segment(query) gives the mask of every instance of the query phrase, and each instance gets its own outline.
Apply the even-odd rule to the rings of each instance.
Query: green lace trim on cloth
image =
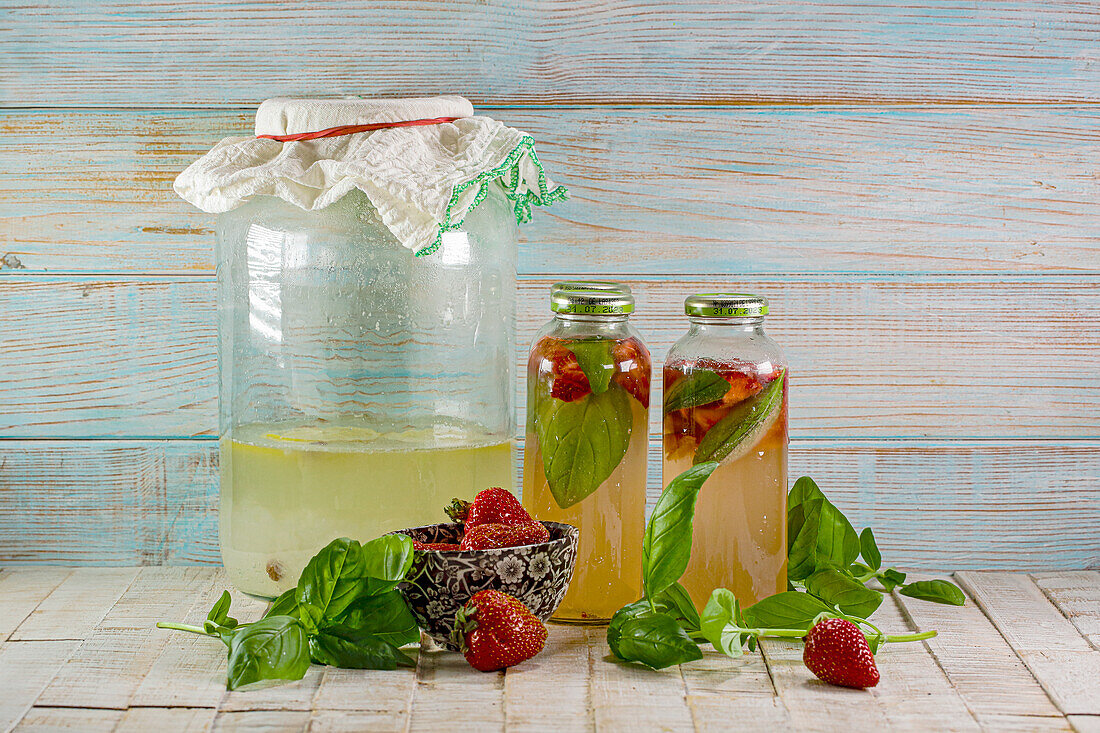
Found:
[[[534,149],[534,139],[525,136],[500,166],[480,173],[477,177],[454,188],[438,233],[432,244],[418,251],[415,256],[420,257],[432,254],[441,246],[443,233],[461,229],[464,219],[452,221],[452,211],[460,194],[474,184],[480,187],[469,212],[477,207],[488,195],[490,183],[499,180],[504,188],[506,197],[513,203],[513,211],[518,225],[526,223],[532,219],[532,206],[548,206],[569,196],[567,189],[561,185],[549,191],[544,169]],[[526,155],[538,170],[539,192],[525,191],[520,194],[517,190],[521,182],[520,162]]]

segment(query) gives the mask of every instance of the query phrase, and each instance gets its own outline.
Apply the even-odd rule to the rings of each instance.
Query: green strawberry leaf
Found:
[[[551,398],[541,400],[536,417],[536,429],[547,481],[557,504],[563,509],[574,505],[590,495],[610,476],[621,461],[629,445],[632,428],[630,398],[621,387],[613,385],[601,394],[591,394],[573,403]]]
[[[958,606],[965,606],[966,598],[962,590],[949,581],[938,579],[913,582],[902,586],[899,591],[902,595],[914,598],[939,603]]]
[[[816,572],[805,580],[806,590],[830,606],[838,607],[844,614],[866,619],[879,607],[883,599],[883,594],[868,588],[843,571],[831,568]]]
[[[613,356],[613,349],[615,341],[606,339],[574,341],[566,347],[576,356],[581,369],[587,378],[591,389],[594,394],[600,394],[606,391],[616,370],[616,366]]]
[[[677,582],[687,568],[692,542],[692,523],[697,496],[704,483],[718,466],[714,461],[691,467],[673,479],[660,495],[647,526],[643,541],[643,591],[648,598],[658,598],[664,591]]]
[[[723,377],[712,371],[704,369],[694,369],[688,374],[674,383],[664,395],[664,414],[677,410],[701,406],[719,400],[730,390],[730,384]]]
[[[783,403],[783,386],[786,375],[785,371],[767,385],[761,392],[734,405],[726,415],[707,431],[697,447],[693,461],[698,464],[710,461],[734,460],[754,445],[778,415]]]

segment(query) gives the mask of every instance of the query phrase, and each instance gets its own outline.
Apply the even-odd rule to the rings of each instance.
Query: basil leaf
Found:
[[[394,534],[381,536],[362,545],[363,570],[366,577],[363,590],[364,594],[379,594],[391,591],[403,580],[414,562],[415,555],[411,538],[402,534]]]
[[[610,649],[616,657],[623,658],[618,645],[621,638],[621,627],[629,620],[652,614],[652,609],[648,600],[644,598],[620,608],[612,617],[609,623],[606,638]]]
[[[217,624],[222,625],[228,618],[228,614],[231,604],[231,597],[228,591],[222,591],[224,592],[208,613],[207,620]]]
[[[673,411],[701,406],[721,399],[730,390],[730,384],[723,377],[712,371],[704,369],[696,369],[674,383],[664,395],[664,413],[667,414]]]
[[[788,497],[788,579],[801,581],[820,569],[849,567],[860,554],[859,538],[850,522],[823,494],[811,478],[804,476],[797,480]]]
[[[785,591],[762,600],[742,610],[743,619],[747,627],[760,628],[809,628],[817,616],[823,613],[832,613],[832,609],[820,600],[808,594],[795,591]]]
[[[392,590],[382,594],[358,598],[333,625],[345,628],[348,634],[357,634],[361,636],[372,636],[397,646],[413,643],[420,639],[419,628],[400,591]]]
[[[629,395],[620,387],[613,385],[601,394],[591,394],[573,403],[548,397],[540,402],[536,419],[537,436],[542,454],[546,479],[557,504],[563,509],[572,506],[587,497],[609,477],[621,461],[628,447],[632,429],[632,415]]]
[[[399,666],[414,667],[416,662],[403,653],[397,646],[382,638],[370,635],[360,636],[341,627],[337,626],[326,629],[309,637],[309,655],[315,663],[345,668],[391,670]]]
[[[356,541],[344,537],[332,542],[313,557],[306,566],[299,579],[296,593],[302,624],[311,632],[317,632],[326,618],[333,619],[343,612],[362,591],[367,574],[361,545]]]
[[[614,341],[607,339],[597,339],[572,342],[566,346],[576,357],[582,371],[588,380],[591,389],[594,394],[600,394],[606,391],[616,370],[616,366],[613,356]]]
[[[878,578],[888,593],[898,586],[904,584],[906,578],[906,574],[889,567]]]
[[[742,613],[737,600],[733,593],[727,589],[719,588],[714,590],[704,610],[701,620],[701,633],[718,651],[735,658],[743,655],[746,635],[738,629],[744,628]]]
[[[842,571],[835,569],[825,569],[815,573],[805,580],[805,586],[807,591],[831,606],[839,607],[844,614],[866,619],[879,607],[883,599],[882,594],[867,587]]]
[[[686,662],[701,659],[703,655],[699,645],[693,641],[672,617],[664,614],[651,614],[631,618],[621,623],[618,631],[617,650],[616,654],[620,659],[642,663],[654,669],[660,669]]]
[[[958,606],[965,606],[966,599],[965,594],[954,584],[946,580],[934,579],[913,582],[902,586],[899,592],[903,595],[914,598],[939,603]]]
[[[672,616],[687,632],[700,631],[700,614],[686,590],[680,583],[675,582],[653,599],[657,611]]]
[[[242,627],[229,638],[227,689],[234,690],[244,685],[264,680],[298,680],[304,676],[310,665],[305,631],[297,619],[287,616],[272,616]]]
[[[786,375],[785,370],[760,392],[738,403],[704,435],[696,450],[693,462],[697,464],[710,461],[722,461],[739,455],[738,448],[747,449],[752,447],[763,432],[778,414],[783,402],[783,386]]]
[[[872,570],[879,570],[881,567],[881,554],[878,548],[871,528],[867,527],[862,530],[859,537],[862,557]]]
[[[282,615],[291,616],[300,619],[300,615],[297,598],[297,587],[287,590],[275,599],[264,615],[264,618]]]
[[[680,578],[686,569],[690,555],[692,536],[692,523],[697,496],[703,484],[719,465],[711,462],[694,466],[672,479],[660,496],[647,525],[643,541],[643,589],[647,597],[656,598]]]

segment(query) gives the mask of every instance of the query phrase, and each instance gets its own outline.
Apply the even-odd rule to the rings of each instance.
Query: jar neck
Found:
[[[712,318],[693,316],[689,316],[689,334],[705,334],[720,333],[724,334],[741,333],[763,335],[764,331],[763,325],[764,317],[740,318]]]
[[[555,320],[564,326],[581,325],[602,325],[625,324],[628,319],[628,315],[624,314],[618,315],[590,315],[559,313],[554,313]]]

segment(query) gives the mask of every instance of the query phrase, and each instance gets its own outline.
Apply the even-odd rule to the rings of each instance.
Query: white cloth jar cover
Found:
[[[182,198],[207,213],[226,212],[259,195],[273,196],[306,210],[317,210],[336,202],[353,188],[363,191],[379,213],[383,222],[402,244],[419,255],[431,254],[439,246],[443,232],[459,229],[467,213],[483,200],[490,185],[499,185],[513,205],[517,223],[529,221],[532,205],[546,206],[567,196],[566,189],[549,182],[534,150],[532,137],[490,118],[473,115],[473,106],[461,96],[387,100],[353,99],[270,99],[262,103],[256,115],[255,135],[287,136],[338,127],[455,118],[452,122],[403,127],[392,127],[303,141],[281,142],[261,137],[235,137],[225,139],[179,174],[173,188]]]

